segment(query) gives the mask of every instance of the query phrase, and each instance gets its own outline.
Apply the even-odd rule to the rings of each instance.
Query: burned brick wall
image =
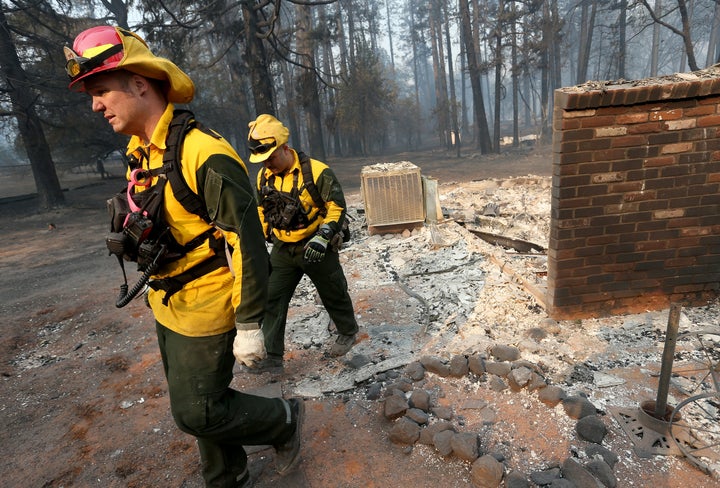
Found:
[[[696,307],[719,295],[720,278],[720,66],[706,70],[632,82],[589,83],[556,91],[553,118],[553,168],[551,225],[548,255],[547,312],[555,319],[573,319],[605,316],[665,308],[673,301]]]

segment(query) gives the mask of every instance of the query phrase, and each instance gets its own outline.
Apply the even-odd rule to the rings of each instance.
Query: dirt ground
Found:
[[[120,310],[114,306],[122,276],[116,262],[105,251],[105,198],[123,185],[118,175],[104,181],[94,174],[62,175],[68,207],[41,215],[33,210],[34,199],[18,197],[27,192],[16,178],[0,183],[0,232],[3,238],[0,253],[0,310],[3,332],[0,338],[0,372],[3,384],[0,407],[2,458],[0,462],[1,485],[11,487],[202,487],[199,459],[194,440],[177,429],[172,420],[150,312],[138,299]],[[438,456],[431,447],[417,445],[411,449],[393,444],[387,437],[392,424],[382,416],[382,402],[367,399],[364,388],[307,398],[301,465],[283,479],[274,474],[272,449],[252,448],[249,463],[257,486],[356,488],[405,486],[450,488],[471,486],[469,462]],[[547,408],[531,393],[496,394],[483,389],[482,395],[495,405],[497,428],[486,436],[511,459],[522,451],[535,461],[516,465],[527,470],[562,462],[579,444],[570,421],[560,410]],[[329,161],[344,184],[350,200],[358,200],[361,167],[375,162],[409,160],[443,184],[530,175],[551,176],[551,152],[546,148],[482,157],[468,152],[461,160],[442,152],[397,155],[384,160],[369,159]],[[659,487],[720,486],[680,458],[659,456],[643,460],[632,454],[632,444],[617,427],[608,437],[609,446],[622,457],[615,473],[621,486]],[[237,374],[232,384],[239,389],[266,394],[294,394],[292,386],[344,370],[343,362],[324,355],[322,347],[294,348],[287,356],[286,374],[278,378]],[[399,290],[385,287],[353,297],[365,321],[398,321],[415,305]],[[441,390],[440,404],[460,408],[472,393],[477,400],[481,386],[467,378],[452,379],[429,376],[423,388]],[[463,409],[463,421],[467,429],[484,430],[489,421],[471,408]],[[533,299],[519,292],[524,301],[519,307],[532,307]],[[630,382],[637,371],[616,371]]]

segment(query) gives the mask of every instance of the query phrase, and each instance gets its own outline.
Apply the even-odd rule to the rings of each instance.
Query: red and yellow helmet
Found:
[[[71,81],[69,87],[80,91],[84,91],[84,84],[80,82],[89,76],[110,70],[123,69],[148,78],[160,80],[167,82],[166,94],[170,103],[189,103],[194,95],[194,83],[184,72],[168,59],[156,56],[152,53],[143,39],[135,33],[118,27],[106,26],[98,26],[83,31],[76,38],[71,49],[65,46],[66,71]]]

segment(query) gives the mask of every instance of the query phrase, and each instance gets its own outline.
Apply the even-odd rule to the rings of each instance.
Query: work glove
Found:
[[[258,324],[252,324],[236,323],[237,333],[233,345],[233,353],[237,361],[248,367],[253,367],[255,363],[265,358],[267,354],[264,342],[264,336],[261,329],[258,328]]]
[[[332,229],[327,225],[323,223],[315,235],[304,247],[305,250],[304,259],[311,263],[323,261],[327,248],[328,244],[333,235]]]

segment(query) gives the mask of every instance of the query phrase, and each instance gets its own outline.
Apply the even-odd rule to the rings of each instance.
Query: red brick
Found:
[[[644,242],[636,243],[636,249],[639,251],[647,251],[652,250],[665,249],[668,244],[664,241],[648,241]]]
[[[633,158],[628,157],[628,158],[623,160],[613,161],[610,168],[614,171],[627,171],[638,170],[643,169],[644,159]],[[632,179],[628,175],[628,180]]]
[[[698,127],[703,127],[720,126],[720,113],[715,115],[710,115],[706,116],[698,117],[697,122]]]
[[[648,144],[654,146],[670,144],[680,142],[681,138],[681,133],[676,131],[664,131],[664,132],[653,134],[648,135]],[[658,150],[658,155],[660,152]]]
[[[684,118],[686,119],[668,121],[663,124],[663,128],[669,130],[677,130],[690,129],[696,127],[697,120],[693,118]]]
[[[689,218],[678,218],[671,220],[668,224],[668,228],[672,229],[677,227],[682,233],[682,229],[689,227],[694,227],[699,225],[700,223],[698,218]],[[695,241],[689,240],[684,240],[682,245],[694,245]],[[685,209],[681,209],[683,210],[683,216],[685,213]]]
[[[596,110],[592,109],[585,110],[567,110],[562,117],[567,118],[587,117],[591,117],[596,114]]]
[[[636,192],[626,193],[623,197],[625,201],[630,202],[635,202],[648,200],[652,200],[656,198],[656,191],[644,191],[642,192]]]
[[[703,98],[701,98],[697,99],[698,105],[707,105],[720,104],[720,97],[714,94],[714,96],[710,96]]]
[[[611,143],[611,147],[616,148],[621,147],[634,146],[638,146],[646,144],[647,140],[644,136],[636,135],[631,136],[627,136],[619,137],[612,139]]]
[[[692,150],[692,143],[688,142],[669,144],[662,148],[661,153],[664,154],[674,154],[678,153],[685,152]]]
[[[555,94],[554,99],[554,103],[555,107],[558,107],[564,109],[568,109],[570,105],[571,94],[562,90],[558,90]]]
[[[622,203],[620,204],[606,205],[604,208],[606,214],[624,214],[628,212],[636,212],[640,209],[638,203]],[[615,187],[619,185],[611,185],[611,192],[619,192]]]
[[[569,228],[586,227],[590,224],[590,220],[586,218],[582,218],[580,219],[573,219],[561,221],[557,223],[558,227],[565,229]]]
[[[594,129],[576,129],[574,130],[569,130],[563,131],[563,135],[562,138],[563,142],[578,141],[590,139],[594,136]]]
[[[583,128],[592,128],[606,126],[614,126],[616,123],[616,117],[611,115],[595,115],[597,116],[580,119],[579,120],[581,123]]]
[[[680,236],[703,236],[712,234],[712,229],[705,227],[694,227],[692,228],[688,228],[680,229]]]
[[[646,122],[649,118],[649,114],[646,112],[639,113],[630,113],[622,115],[618,115],[616,118],[616,122],[619,124],[636,124]]]
[[[650,167],[654,167],[671,165],[675,163],[675,158],[672,156],[661,156],[663,157],[650,158],[646,159],[643,166]]]
[[[554,151],[557,153],[563,154],[568,153],[574,153],[578,152],[579,148],[579,143],[575,141],[569,142],[565,142],[561,140],[553,141]]]
[[[714,134],[709,134],[710,131],[714,130],[714,128],[696,128],[698,129],[683,130],[681,133],[681,141],[695,141],[697,140],[702,141],[706,140],[715,136]]]
[[[655,133],[660,132],[663,128],[663,123],[656,121],[640,124],[636,124],[628,127],[628,134],[633,135],[638,134]]]
[[[608,161],[622,159],[626,158],[626,153],[625,149],[619,148],[614,149],[600,150],[593,152],[593,161]]]
[[[649,120],[652,121],[656,120],[659,121],[675,120],[679,119],[683,116],[683,112],[680,110],[666,110],[664,111],[660,111],[650,112],[649,116]]]
[[[629,133],[627,127],[621,126],[615,126],[613,127],[600,127],[596,128],[594,136],[595,138],[614,137],[623,136]]]
[[[624,114],[635,112],[645,112],[642,110],[640,110],[636,107],[620,105],[616,106],[605,106],[597,108],[597,115],[600,116],[611,115],[616,116],[620,116]]]
[[[591,179],[592,183],[596,184],[597,183],[601,183],[618,182],[624,180],[624,176],[622,173],[614,172],[615,173],[594,174]]]
[[[691,266],[695,264],[695,259],[693,258],[687,257],[685,258],[670,259],[665,261],[665,265],[670,268],[675,267],[684,267]]]
[[[578,150],[585,151],[592,151],[608,149],[612,148],[612,142],[618,139],[602,138],[604,139],[592,139],[578,142]]]
[[[684,112],[685,117],[694,117],[698,116],[709,115],[717,113],[717,107],[716,103],[711,105],[702,105],[692,108],[685,109]]]
[[[687,98],[690,90],[690,82],[673,82],[673,88],[671,97],[674,99],[683,99]],[[697,93],[697,88],[696,91]]]
[[[580,119],[568,119],[564,118],[561,122],[561,129],[563,130],[567,130],[578,129],[582,127],[582,123]]]
[[[611,163],[606,161],[599,161],[593,160],[593,162],[581,163],[579,166],[579,173],[584,174],[589,174],[593,175],[599,173],[606,173],[610,171]]]

